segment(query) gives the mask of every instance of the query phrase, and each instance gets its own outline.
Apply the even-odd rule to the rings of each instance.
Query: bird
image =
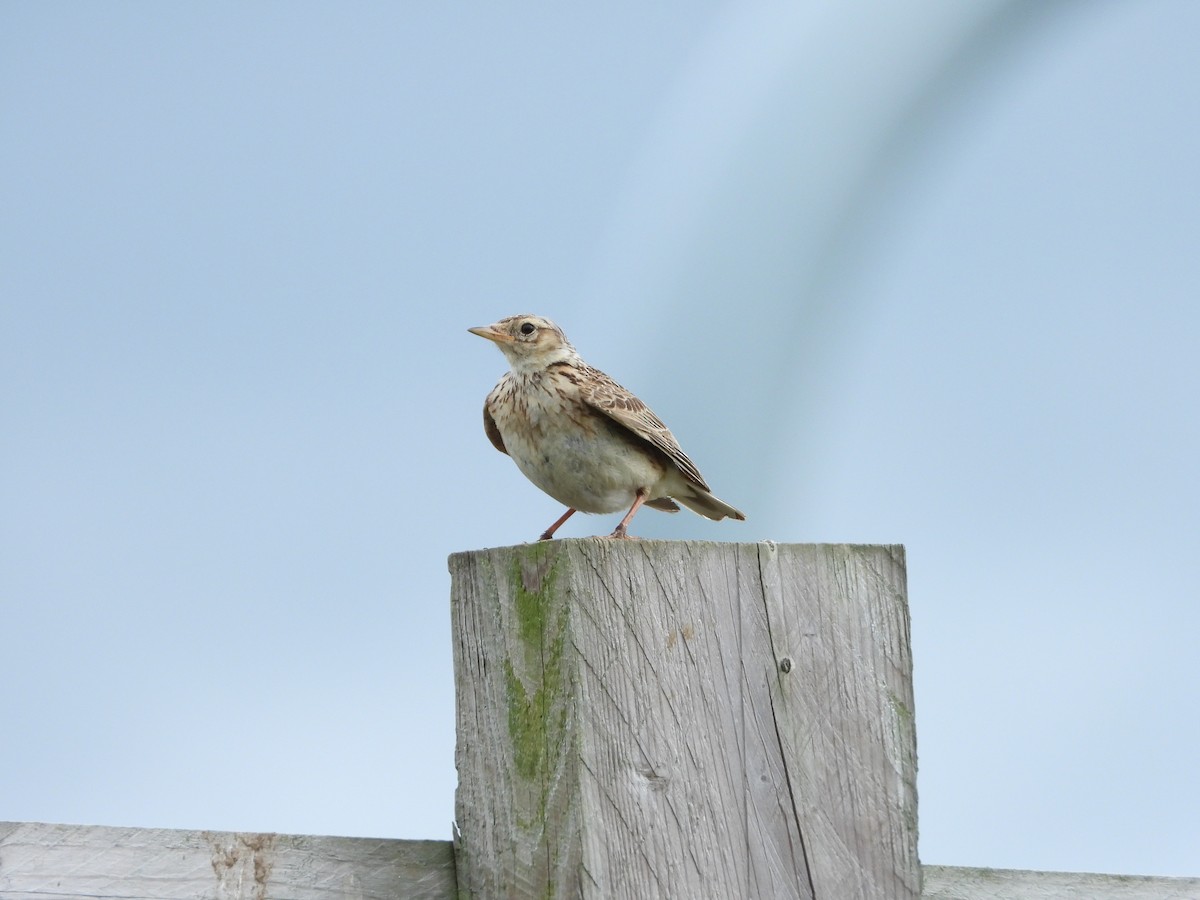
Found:
[[[468,328],[469,332],[494,342],[511,366],[484,400],[484,432],[497,450],[511,457],[521,472],[538,488],[567,507],[567,511],[541,534],[539,540],[549,540],[576,511],[605,514],[629,509],[608,538],[629,539],[628,526],[641,506],[677,513],[680,503],[706,518],[745,520],[745,514],[713,495],[703,476],[664,423],[644,403],[606,374],[586,364],[559,326],[542,316],[523,314],[506,317],[489,326]]]

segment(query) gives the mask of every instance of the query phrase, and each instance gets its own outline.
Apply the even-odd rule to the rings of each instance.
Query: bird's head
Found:
[[[469,328],[470,332],[495,343],[507,358],[512,369],[517,372],[528,372],[542,370],[553,363],[564,361],[577,361],[579,357],[561,329],[548,319],[530,314],[522,314],[505,318],[489,326]]]

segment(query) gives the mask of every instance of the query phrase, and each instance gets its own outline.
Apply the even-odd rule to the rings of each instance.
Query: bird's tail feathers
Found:
[[[700,489],[696,490],[688,495],[676,495],[675,499],[696,513],[712,520],[717,521],[728,518],[744,521],[746,516],[740,511],[711,494],[704,492]]]

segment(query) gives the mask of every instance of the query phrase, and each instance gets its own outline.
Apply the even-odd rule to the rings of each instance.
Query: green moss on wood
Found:
[[[554,545],[538,544],[517,549],[509,570],[509,579],[520,639],[524,652],[523,680],[510,658],[505,660],[505,681],[508,710],[507,720],[515,767],[520,776],[540,788],[538,816],[544,816],[548,793],[566,725],[566,710],[563,659],[568,611],[567,601],[558,595],[558,578],[561,555]]]
[[[536,647],[541,645],[546,629],[546,617],[548,608],[552,606],[558,577],[559,554],[543,542],[521,548],[516,553],[510,568],[509,577],[518,621],[519,637],[527,646]]]

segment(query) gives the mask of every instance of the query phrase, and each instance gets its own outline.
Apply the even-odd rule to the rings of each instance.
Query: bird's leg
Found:
[[[647,488],[638,488],[633,504],[611,535],[610,538],[617,539],[627,539],[630,537],[627,533],[627,527],[638,510],[645,502],[648,492]]]
[[[560,526],[564,524],[577,510],[573,508],[568,508],[562,516],[540,535],[539,540],[543,541],[552,539],[554,534]]]

